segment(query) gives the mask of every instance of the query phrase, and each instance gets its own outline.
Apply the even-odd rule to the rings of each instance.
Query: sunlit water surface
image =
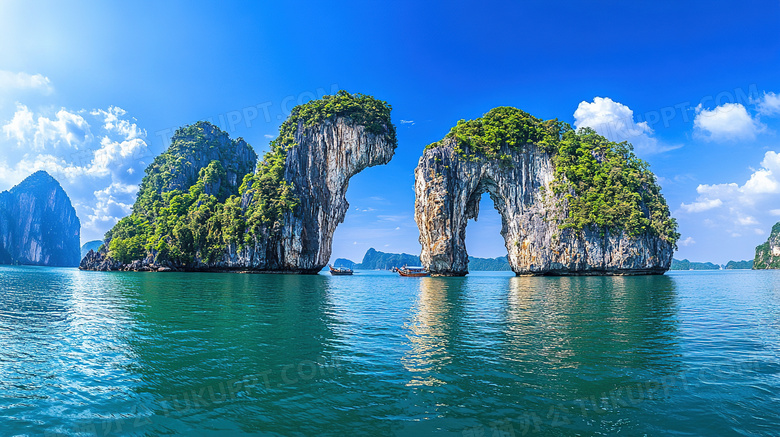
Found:
[[[336,435],[448,435],[473,436],[572,435],[776,435],[780,430],[780,272],[725,271],[673,273],[650,277],[516,277],[503,273],[474,273],[465,278],[401,278],[386,272],[362,271],[352,277],[274,275],[103,273],[63,269],[1,266],[0,271],[0,435]]]

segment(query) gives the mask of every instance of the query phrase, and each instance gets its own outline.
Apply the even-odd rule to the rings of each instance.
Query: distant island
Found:
[[[80,251],[81,253],[81,260],[85,257],[90,250],[97,252],[103,244],[103,240],[94,240],[83,244]]]
[[[0,192],[0,264],[14,264],[65,267],[76,267],[79,263],[80,221],[70,199],[57,180],[44,171],[37,171],[8,191]]]
[[[753,269],[753,260],[735,261],[730,261],[724,265],[720,265],[709,262],[695,262],[685,259],[681,260],[673,259],[670,270],[715,270],[724,269],[728,270],[735,269]]]
[[[389,270],[395,267],[400,267],[404,265],[413,266],[420,266],[420,258],[414,255],[403,253],[399,254],[393,253],[386,253],[370,248],[365,254],[361,263],[356,263],[350,260],[342,258],[337,259],[333,262],[335,267],[345,267],[354,269],[371,270]],[[506,256],[494,258],[479,258],[469,256],[469,271],[511,271],[508,261]]]
[[[420,265],[420,257],[404,253],[387,253],[370,248],[364,256],[362,262],[357,263],[345,258],[338,258],[333,263],[335,267],[345,267],[354,269],[373,270],[386,270],[404,265]],[[710,262],[695,262],[685,259],[681,260],[673,259],[670,270],[714,270],[751,269],[753,265],[753,260],[731,261],[724,265],[720,265]],[[511,271],[507,256],[492,258],[481,258],[469,256],[468,271]]]

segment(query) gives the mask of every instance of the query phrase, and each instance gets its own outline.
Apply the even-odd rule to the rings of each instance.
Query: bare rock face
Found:
[[[74,267],[79,264],[80,254],[80,222],[69,198],[56,180],[44,171],[38,171],[7,192],[0,193],[0,263],[68,267]]]
[[[332,238],[338,224],[342,223],[349,208],[346,195],[350,178],[368,167],[385,164],[393,157],[396,145],[388,139],[386,135],[368,132],[364,126],[346,117],[336,117],[308,127],[299,123],[295,138],[296,146],[288,151],[284,170],[285,180],[292,185],[294,194],[301,202],[293,211],[284,213],[282,229],[269,230],[263,235],[254,235],[254,244],[241,250],[234,246],[228,247],[223,260],[213,267],[222,268],[305,273],[316,273],[326,265],[331,256]],[[245,206],[251,200],[246,193],[242,201]]]
[[[468,256],[465,245],[465,232],[468,219],[477,219],[480,196],[485,192],[489,194],[502,218],[501,234],[504,238],[511,268],[517,275],[596,275],[661,274],[670,268],[673,252],[673,244],[648,233],[633,238],[624,232],[603,232],[595,228],[586,228],[580,231],[559,228],[566,213],[566,199],[552,195],[551,185],[556,174],[550,155],[535,145],[528,144],[516,150],[503,145],[499,153],[505,159],[485,160],[470,160],[457,153],[455,138],[446,138],[439,146],[426,149],[415,171],[415,219],[420,230],[421,261],[434,275],[461,276],[468,273]]]

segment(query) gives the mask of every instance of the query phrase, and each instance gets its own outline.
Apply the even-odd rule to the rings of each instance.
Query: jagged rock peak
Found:
[[[208,194],[214,194],[221,202],[230,196],[238,193],[238,189],[245,175],[253,172],[257,162],[257,155],[251,146],[241,138],[232,140],[227,133],[207,121],[199,122],[179,128],[171,138],[171,144],[165,152],[154,159],[153,163],[148,166],[139,191],[139,200],[133,208],[145,213],[151,206],[145,201],[153,198],[157,199],[157,195],[174,190],[186,191],[197,182],[203,171],[211,166],[214,172],[218,173],[207,188]]]
[[[46,171],[39,170],[29,176],[8,191],[11,193],[17,193],[48,192],[54,190],[62,190],[60,183]]]
[[[0,193],[0,263],[70,267],[79,265],[80,253],[80,222],[68,196],[56,179],[44,171],[37,171],[7,192]]]
[[[435,275],[465,275],[468,271],[468,257],[465,245],[465,232],[468,219],[477,218],[480,197],[485,191],[489,194],[502,218],[502,231],[511,268],[517,274],[628,274],[662,273],[669,269],[677,238],[676,227],[653,176],[644,163],[634,156],[629,145],[612,143],[587,128],[576,133],[567,125],[556,120],[542,121],[516,108],[500,107],[489,112],[479,119],[459,122],[444,139],[427,147],[415,171],[415,219],[420,230],[421,262]]]

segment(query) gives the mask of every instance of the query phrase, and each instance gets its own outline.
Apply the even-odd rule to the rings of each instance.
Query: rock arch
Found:
[[[468,219],[477,218],[480,196],[487,191],[502,218],[501,234],[505,241],[510,266],[516,274],[596,275],[603,274],[660,274],[669,269],[673,252],[673,244],[649,233],[633,238],[623,231],[610,232],[592,228],[579,231],[559,228],[566,210],[565,202],[547,195],[556,172],[550,154],[531,143],[517,149],[502,146],[497,159],[467,158],[470,153],[458,153],[456,139],[449,137],[436,146],[426,149],[415,171],[415,219],[420,230],[421,262],[433,275],[460,276],[468,274],[468,256],[465,245],[465,232]]]

